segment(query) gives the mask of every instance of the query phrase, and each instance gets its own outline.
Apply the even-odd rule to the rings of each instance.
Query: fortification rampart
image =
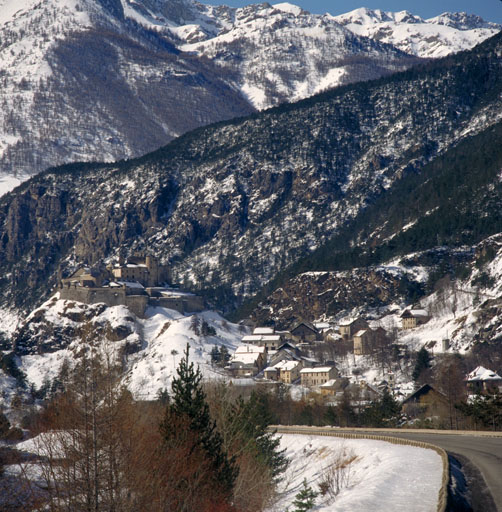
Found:
[[[153,306],[162,307],[175,310],[183,314],[188,313],[201,312],[204,308],[204,302],[201,297],[193,295],[184,295],[169,297],[151,297],[145,293],[135,293],[134,289],[131,289],[125,286],[112,288],[107,287],[62,286],[59,290],[61,299],[81,302],[86,304],[103,303],[109,306],[123,305],[127,307],[136,315],[141,318],[144,318],[147,306]]]

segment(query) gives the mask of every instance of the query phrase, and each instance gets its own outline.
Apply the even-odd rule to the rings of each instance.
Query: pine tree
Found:
[[[222,345],[220,351],[220,362],[222,365],[226,365],[226,364],[230,359],[231,356],[230,355],[226,346]]]
[[[217,364],[220,362],[221,358],[220,351],[217,346],[218,345],[214,345],[212,350],[211,353],[211,361],[213,364]]]
[[[418,353],[417,352],[417,357],[415,367],[413,372],[412,377],[415,382],[419,379],[421,374],[425,369],[430,368],[431,364],[431,358],[429,353],[425,347],[422,347]]]
[[[232,411],[234,429],[240,432],[243,437],[243,445],[249,445],[248,441],[252,441],[260,457],[269,469],[274,480],[277,481],[288,465],[289,461],[284,454],[286,450],[280,450],[280,438],[275,435],[277,431],[269,431],[268,427],[273,423],[275,419],[271,411],[267,393],[253,391],[248,401],[245,401],[241,398],[238,399]]]
[[[296,508],[292,512],[305,512],[312,509],[314,506],[315,498],[317,497],[317,493],[313,491],[311,487],[307,485],[306,478],[303,481],[303,487],[296,495],[293,504]]]
[[[189,344],[186,349],[177,369],[177,377],[173,378],[171,402],[167,407],[165,420],[162,425],[162,432],[167,440],[170,434],[170,421],[173,417],[178,418],[185,418],[188,422],[190,431],[196,436],[197,444],[203,449],[211,463],[215,479],[221,486],[224,492],[230,493],[232,489],[238,471],[233,460],[229,460],[222,447],[223,441],[221,436],[216,429],[215,423],[211,418],[208,404],[201,384],[202,376],[199,368],[195,369],[193,362],[189,362]]]

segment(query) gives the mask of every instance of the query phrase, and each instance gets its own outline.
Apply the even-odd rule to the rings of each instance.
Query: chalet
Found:
[[[238,347],[231,359],[228,368],[234,376],[245,377],[252,377],[259,373],[266,366],[266,351],[265,347],[261,347],[248,345]]]
[[[429,315],[427,311],[423,309],[407,309],[401,314],[402,326],[403,330],[411,329],[415,328],[420,325],[427,323],[430,319]]]
[[[373,345],[374,337],[374,331],[370,328],[366,328],[368,329],[363,329],[354,334],[353,339],[353,349],[354,355],[366,355],[371,353]]]
[[[325,367],[303,368],[300,372],[301,382],[302,386],[309,387],[315,386],[319,386],[331,380],[336,378],[338,374],[336,367],[330,366],[323,366]]]
[[[469,373],[466,379],[468,388],[471,393],[478,394],[485,393],[502,392],[502,378],[496,373],[481,366],[479,366]]]
[[[300,342],[314,342],[321,339],[321,335],[318,329],[312,324],[305,322],[300,322],[291,330],[291,334],[294,340]]]
[[[365,329],[369,327],[367,321],[361,318],[352,319],[348,319],[344,321],[340,322],[339,328],[341,337],[345,341],[351,341],[354,335],[359,331]]]
[[[420,418],[435,416],[444,416],[448,414],[449,408],[447,397],[433,388],[430,384],[425,384],[405,399],[402,403],[402,408],[403,412],[414,418],[422,417]]]
[[[246,335],[241,339],[242,343],[246,344],[250,344],[263,347],[269,350],[277,350],[283,342],[282,336],[279,334],[253,334],[251,335]]]
[[[283,361],[275,365],[279,372],[278,380],[286,384],[290,384],[297,380],[300,376],[300,372],[302,368],[302,363],[299,361]]]
[[[349,383],[349,379],[345,377],[338,378],[332,379],[323,384],[319,386],[320,393],[324,396],[334,396],[338,393],[343,391]]]

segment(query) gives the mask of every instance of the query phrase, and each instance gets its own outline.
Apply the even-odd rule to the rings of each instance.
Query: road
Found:
[[[478,504],[473,503],[474,512],[502,512],[502,433],[485,433],[450,431],[430,431],[406,429],[405,431],[394,429],[356,429],[334,428],[333,432],[378,435],[386,435],[394,437],[401,437],[417,441],[426,442],[441,447],[451,455],[461,455],[460,460],[465,463],[466,459],[479,471],[491,495],[482,499],[480,492],[476,499],[480,500]],[[314,436],[316,428],[299,427]],[[330,429],[323,428],[317,430],[324,432]]]

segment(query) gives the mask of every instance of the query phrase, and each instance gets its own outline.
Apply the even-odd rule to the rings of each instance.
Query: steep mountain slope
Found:
[[[146,319],[139,319],[123,306],[107,307],[103,305],[87,305],[61,300],[55,296],[30,314],[23,325],[15,332],[13,337],[19,365],[26,374],[27,381],[38,389],[57,378],[63,366],[75,364],[82,355],[82,347],[86,344],[94,347],[121,366],[123,371],[123,382],[139,399],[154,399],[159,389],[170,389],[170,383],[183,352],[189,343],[191,350],[191,360],[200,366],[205,378],[217,379],[222,369],[211,365],[211,352],[214,347],[224,346],[231,354],[237,347],[244,332],[239,326],[230,323],[214,312],[208,311],[195,315],[183,316],[175,311],[162,308],[149,308]],[[200,332],[204,323],[211,334]],[[0,399],[1,405],[8,405]]]
[[[494,23],[487,22],[477,16],[464,13],[445,13],[436,17],[425,20],[407,11],[403,11],[395,13],[361,8],[332,18],[356,34],[368,37],[381,42],[390,44],[409,54],[427,58],[436,58],[445,56],[458,51],[469,49],[494,34],[500,31],[501,27]]]
[[[77,160],[115,160],[138,155],[154,150],[176,136],[201,125],[250,113],[254,110],[236,89],[229,85],[221,71],[209,63],[188,55],[182,55],[176,48],[168,31],[156,31],[144,27],[126,16],[120,0],[73,0],[37,2],[33,0],[3,0],[0,10],[0,76],[2,108],[0,112],[0,175],[7,175],[22,179],[49,166]],[[132,15],[132,6],[127,11]]]
[[[375,78],[413,66],[419,59],[388,44],[370,30],[363,30],[370,39],[343,27],[334,17],[313,15],[290,4],[258,4],[239,9],[203,5],[191,0],[0,0],[0,195],[32,175],[51,166],[74,161],[110,161],[139,156],[198,126],[251,113],[255,110],[303,98],[337,85]],[[425,44],[436,48],[418,54],[439,55],[471,47],[497,30],[496,26],[469,19],[455,21],[455,15],[444,15],[441,27],[449,33],[445,41],[422,36],[428,29],[417,32]],[[403,24],[387,29],[401,34]]]
[[[456,350],[467,350],[476,341],[500,342],[501,310],[501,289],[500,274],[502,218],[502,186],[500,176],[502,165],[502,123],[477,135],[466,139],[426,166],[419,175],[410,174],[358,215],[354,222],[326,245],[295,264],[262,291],[262,299],[252,312],[252,316],[258,323],[273,322],[286,329],[299,317],[310,321],[326,316],[339,317],[361,310],[387,318],[389,308],[400,311],[403,306],[419,300],[437,319],[422,328],[423,341],[450,337]],[[391,315],[386,321],[390,327],[399,327],[399,318]]]
[[[92,263],[101,258],[116,257],[120,248],[130,252],[145,249],[153,252],[171,265],[173,281],[205,290],[218,304],[230,306],[255,292],[282,269],[327,241],[381,195],[383,199],[407,175],[419,174],[424,165],[460,141],[497,123],[501,118],[502,35],[498,35],[472,50],[389,78],[343,87],[294,105],[286,105],[243,120],[223,123],[189,133],[156,152],[141,159],[115,164],[80,164],[50,170],[36,177],[0,200],[1,288],[4,306],[29,307],[45,296],[55,281],[59,264],[66,273],[82,261]]]
[[[389,45],[356,35],[342,27],[329,15],[321,16],[311,14],[295,6],[285,3],[272,6],[266,3],[247,7],[233,11],[232,24],[214,37],[181,46],[183,50],[207,57],[228,74],[256,108],[262,109],[285,102],[296,101],[335,86],[374,78],[405,69],[415,64],[417,60]]]

